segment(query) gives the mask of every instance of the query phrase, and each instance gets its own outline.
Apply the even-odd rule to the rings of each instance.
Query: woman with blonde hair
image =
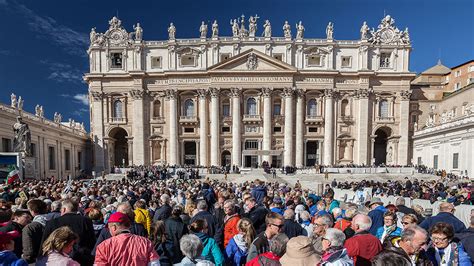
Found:
[[[247,218],[243,218],[238,221],[237,225],[237,229],[239,233],[234,236],[229,242],[225,250],[227,261],[233,265],[237,266],[244,265],[246,261],[248,253],[248,250],[256,235],[256,233],[251,221]]]
[[[68,256],[73,251],[73,245],[79,240],[79,236],[75,233],[67,226],[63,226],[53,231],[45,241],[42,247],[42,257],[38,260],[36,264],[38,266],[55,265],[76,266],[81,265]]]

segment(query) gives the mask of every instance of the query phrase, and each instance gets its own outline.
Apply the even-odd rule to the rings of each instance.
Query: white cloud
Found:
[[[89,99],[87,94],[77,94],[73,96],[73,100],[74,99],[79,102],[87,106],[89,106]]]
[[[8,6],[10,10],[18,13],[24,17],[26,22],[32,31],[36,32],[39,37],[48,39],[55,43],[68,53],[73,55],[77,55],[85,57],[87,56],[86,51],[85,51],[88,45],[88,34],[84,33],[78,32],[64,25],[58,24],[57,21],[50,17],[38,15],[32,10],[21,4],[15,2],[8,5],[6,0],[0,0],[0,4]]]
[[[61,83],[62,82],[78,82],[82,83],[84,82],[82,77],[83,75],[82,71],[79,70],[68,64],[61,63],[57,62],[52,62],[47,60],[43,60],[39,62],[45,65],[46,65],[51,72],[49,76],[48,75],[48,79],[54,80]]]

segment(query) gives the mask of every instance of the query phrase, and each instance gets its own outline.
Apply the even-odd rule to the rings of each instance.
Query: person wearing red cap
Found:
[[[149,239],[139,236],[131,234],[129,229],[131,224],[131,222],[128,216],[120,212],[116,212],[110,216],[107,225],[111,233],[112,237],[99,244],[96,251],[95,263],[94,264],[98,266],[104,265],[125,265],[129,266],[148,265],[159,265],[159,257],[154,248],[152,243]]]
[[[20,233],[17,231],[12,231],[8,232],[0,232],[0,265],[28,266],[28,264],[25,260],[21,259],[18,258],[13,251],[15,246],[14,239],[20,237]]]

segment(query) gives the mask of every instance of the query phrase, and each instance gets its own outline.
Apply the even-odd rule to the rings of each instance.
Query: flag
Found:
[[[6,180],[6,184],[10,184],[14,182],[16,180],[20,178],[19,171],[17,170],[12,170],[8,175]]]

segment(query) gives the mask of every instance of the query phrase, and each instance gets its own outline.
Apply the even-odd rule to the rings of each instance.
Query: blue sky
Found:
[[[413,48],[410,66],[410,70],[418,73],[432,66],[440,59],[449,68],[474,58],[474,0],[330,0],[326,1],[314,0],[299,1],[264,0],[160,1],[128,1],[116,0],[112,1],[66,0],[0,0],[0,102],[9,103],[11,91],[25,99],[25,109],[32,113],[36,104],[44,105],[46,117],[52,118],[55,111],[62,113],[65,120],[70,117],[89,125],[89,118],[87,102],[87,85],[82,82],[82,74],[88,71],[87,51],[90,28],[97,27],[97,32],[106,32],[108,20],[117,13],[128,31],[132,31],[132,25],[139,21],[143,28],[145,40],[159,40],[167,38],[167,26],[173,21],[177,29],[177,38],[198,38],[200,22],[218,20],[220,27],[220,35],[231,36],[230,19],[244,14],[248,16],[258,14],[260,18],[257,35],[261,34],[263,20],[268,19],[272,22],[274,36],[283,36],[281,27],[286,19],[292,26],[301,19],[306,28],[305,36],[309,38],[325,38],[325,26],[331,20],[334,24],[334,39],[358,39],[360,27],[365,20],[371,28],[377,27],[385,12],[393,17],[398,28],[409,28]]]

